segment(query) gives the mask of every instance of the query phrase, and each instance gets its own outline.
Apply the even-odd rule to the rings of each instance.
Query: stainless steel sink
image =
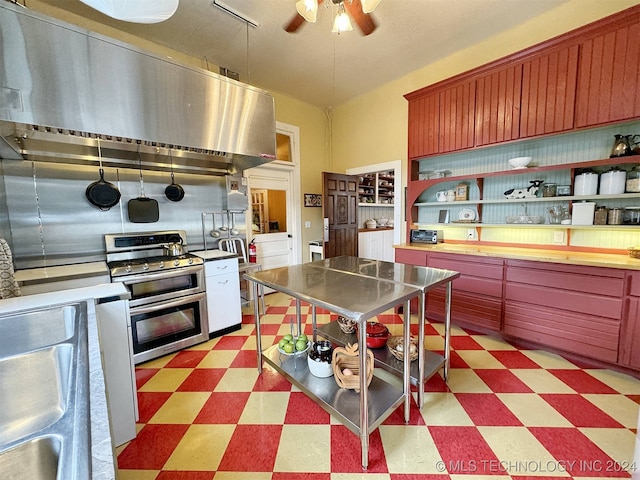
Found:
[[[73,337],[75,331],[74,327],[79,306],[78,304],[70,304],[30,312],[0,317],[0,358],[26,352],[65,341]]]
[[[87,479],[91,477],[90,423],[89,410],[89,373],[86,302],[77,303],[18,313],[0,317],[0,470],[1,479],[56,479],[60,480]]]
[[[37,432],[59,420],[67,409],[70,386],[69,379],[72,363],[73,345],[62,344],[25,354],[17,355],[0,360],[0,396],[2,403],[0,410],[0,444],[6,444]]]
[[[43,437],[39,437],[19,445],[0,454],[0,468],[3,480],[17,480],[21,479],[38,480],[56,480],[58,476],[58,471],[61,449],[61,442],[59,438],[52,436],[47,436]]]

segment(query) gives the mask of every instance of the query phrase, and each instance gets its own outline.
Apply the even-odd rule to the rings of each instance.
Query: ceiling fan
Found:
[[[334,21],[333,30],[334,33],[340,33],[344,31],[352,30],[350,19],[354,21],[365,36],[371,34],[378,26],[370,14],[381,0],[326,0],[338,6],[338,13]],[[304,24],[305,20],[315,24],[318,6],[322,4],[324,0],[300,0],[296,2],[297,14],[283,28],[289,33],[295,33]]]

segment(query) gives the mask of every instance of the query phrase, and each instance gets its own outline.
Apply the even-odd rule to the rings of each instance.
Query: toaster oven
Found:
[[[416,230],[411,230],[410,235],[410,243],[422,243],[435,244],[443,242],[443,230],[428,230],[418,229]]]

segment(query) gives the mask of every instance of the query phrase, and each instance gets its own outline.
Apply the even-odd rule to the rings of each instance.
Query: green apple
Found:
[[[293,336],[291,334],[287,334],[283,336],[283,339],[288,341],[292,341],[293,340]]]
[[[283,351],[288,354],[289,354],[293,353],[294,349],[294,345],[291,343],[286,343],[283,348]]]
[[[298,342],[299,341],[302,340],[306,342],[307,342],[308,338],[306,334],[303,333],[297,337]]]
[[[295,345],[296,350],[298,351],[302,351],[306,349],[307,345],[307,341],[305,340],[298,339]]]
[[[279,341],[278,345],[280,349],[283,349],[284,347],[288,342],[287,340],[283,338]]]

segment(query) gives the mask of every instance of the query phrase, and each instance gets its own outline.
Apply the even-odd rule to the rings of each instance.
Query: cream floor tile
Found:
[[[260,319],[260,323],[263,324],[282,324],[283,320],[283,314],[270,314],[268,313],[264,315],[261,315]]]
[[[538,395],[534,393],[529,394],[515,393],[498,393],[497,395],[500,399],[526,427],[572,427],[572,424]]]
[[[495,475],[449,475],[450,480],[511,480],[511,476]]]
[[[383,426],[379,427],[388,468],[390,473],[440,473],[437,467],[442,460],[428,429],[416,426]]]
[[[624,373],[603,369],[587,369],[586,372],[622,394],[633,395],[640,395],[640,380]]]
[[[318,473],[331,471],[331,454],[329,446],[331,441],[329,425],[285,425],[284,424],[274,467],[275,472],[298,472],[302,471]]]
[[[479,426],[478,430],[495,454],[499,461],[483,463],[480,466],[488,470],[480,473],[493,474],[507,474],[517,476],[542,476],[569,477],[565,467],[557,461],[529,431],[526,427],[489,427]]]
[[[488,350],[517,350],[514,346],[503,340],[489,335],[472,335],[473,339],[484,348]]]
[[[505,365],[499,361],[489,352],[485,350],[457,350],[456,352],[472,369],[506,369]]]
[[[240,329],[229,333],[225,334],[225,336],[245,336],[250,335],[254,332],[255,324],[252,322],[248,324],[242,324]]]
[[[425,393],[425,394],[425,401],[421,413],[426,425],[449,426],[472,426],[474,424],[453,393]]]
[[[536,393],[576,393],[575,391],[549,372],[542,369],[511,369],[511,372],[521,380]]]
[[[618,471],[621,469],[630,471],[628,473],[633,473],[631,466],[634,460],[634,453],[636,437],[631,431],[626,429],[596,428],[580,428],[579,430],[600,448],[616,462],[615,464],[602,465],[603,471],[609,473]]]
[[[390,474],[385,474],[353,473],[332,473],[330,477],[331,480],[390,480]]]
[[[205,342],[190,347],[184,350],[192,351],[195,351],[210,350],[216,345],[219,340],[217,337],[216,339],[212,339]]]
[[[468,336],[468,334],[461,328],[455,325],[451,325],[451,336]],[[438,322],[433,322],[429,324],[441,335],[444,336],[445,332],[445,324]]]
[[[257,346],[256,340],[256,336],[253,334],[249,335],[241,348],[241,350],[256,350],[256,344]]]
[[[174,392],[171,396],[152,417],[148,423],[153,424],[191,424],[194,420],[210,396],[210,392]]]
[[[249,397],[242,414],[238,422],[240,424],[275,424],[279,425],[284,423],[290,392],[252,392]]]
[[[234,431],[235,425],[191,425],[163,467],[164,470],[185,470],[216,471]]]
[[[492,391],[480,378],[472,369],[450,369],[447,384],[451,392],[458,393],[491,393]]]
[[[237,355],[237,352],[232,350],[210,350],[206,355],[201,361],[196,368],[228,368],[231,364]]]
[[[439,336],[430,335],[425,337],[424,345],[426,350],[437,351],[444,351],[444,338]]]
[[[214,476],[214,480],[271,480],[272,476],[272,472],[216,472]]]
[[[137,365],[137,367],[144,368],[162,368],[170,362],[178,353],[174,353],[157,358]]]
[[[158,475],[161,471],[151,470],[117,470],[117,476],[118,480],[155,480]]]
[[[246,392],[252,390],[258,376],[257,368],[230,368],[225,373],[213,391],[220,392]]]
[[[138,390],[142,392],[174,392],[182,383],[192,371],[192,369],[186,368],[167,368],[159,371],[140,388]]]
[[[521,352],[543,368],[548,369],[578,369],[578,367],[569,361],[556,354],[540,350],[521,350]]]
[[[637,428],[637,424],[639,409],[638,404],[629,398],[623,395],[599,394],[584,394],[583,396],[588,400],[627,428]]]

